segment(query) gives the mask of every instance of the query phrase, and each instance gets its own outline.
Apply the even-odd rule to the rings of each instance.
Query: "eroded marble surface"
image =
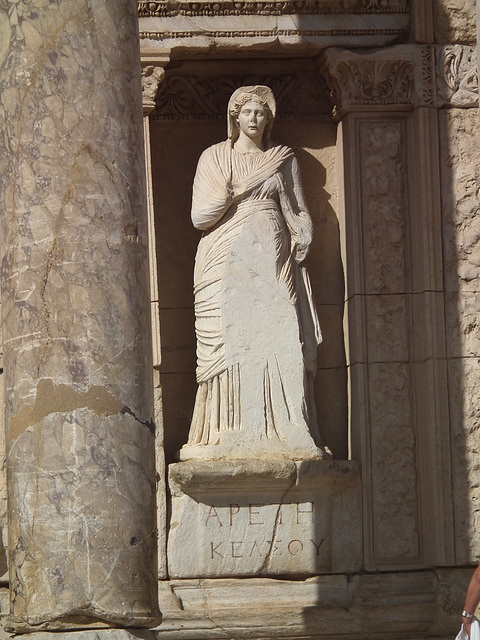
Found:
[[[362,565],[361,490],[358,464],[351,461],[315,461],[258,460],[254,461],[189,461],[169,466],[169,483],[172,496],[172,519],[168,545],[169,573],[171,578],[292,575],[296,576],[358,571]]]
[[[20,630],[113,624],[144,627],[157,622],[155,492],[153,415],[142,115],[136,7],[135,0],[0,1],[0,43],[0,66],[0,154],[3,261],[2,267],[3,333],[5,361],[12,609],[11,627]]]
[[[478,541],[480,528],[478,451],[480,446],[478,426],[480,415],[478,388],[480,383],[479,363],[480,359],[478,299],[480,288],[480,265],[479,180],[480,155],[478,148],[478,108],[442,111],[440,117],[444,251],[446,280],[446,292],[445,296],[450,414],[452,437],[453,491],[455,510],[457,557],[458,561],[464,563],[476,561],[480,549]]]

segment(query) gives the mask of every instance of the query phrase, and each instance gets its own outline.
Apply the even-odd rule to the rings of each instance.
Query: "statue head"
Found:
[[[229,101],[228,108],[227,117],[228,137],[233,145],[239,135],[239,127],[237,123],[238,116],[242,108],[247,102],[252,101],[257,102],[263,106],[268,117],[268,121],[264,131],[263,142],[267,145],[270,140],[270,136],[276,112],[276,105],[274,96],[272,91],[269,87],[260,85],[253,85],[251,86],[244,86],[237,89],[232,95]]]

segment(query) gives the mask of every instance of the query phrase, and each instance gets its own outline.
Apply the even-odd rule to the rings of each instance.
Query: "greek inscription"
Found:
[[[304,547],[303,543],[299,540],[292,540],[288,545],[287,549],[290,554],[294,556],[298,556],[302,554],[303,552]]]
[[[229,507],[229,519],[230,527],[233,526],[233,517],[239,513],[240,511],[240,506],[237,504],[230,504]]]
[[[315,555],[319,557],[321,548],[326,539],[321,539],[318,543],[311,539],[304,541],[297,539],[292,539],[285,545],[282,540],[266,541],[253,541],[253,543],[243,541],[219,542],[220,543],[210,542],[210,560],[228,557],[234,559],[271,556],[280,556],[288,554],[292,556],[300,556],[305,552],[311,552],[311,544],[315,550]]]
[[[301,514],[313,514],[314,510],[314,502],[310,502],[303,506],[305,506],[310,503],[310,509],[303,509],[302,511],[302,505],[297,503],[296,506],[296,524],[300,524],[299,519]]]
[[[260,516],[260,510],[257,508],[265,505],[261,504],[249,504],[249,525],[260,525],[264,524],[263,520],[259,520],[261,519],[257,516]]]
[[[222,543],[218,543],[215,547],[213,542],[210,543],[211,547],[211,559],[214,559],[215,555],[217,555],[222,558],[224,558],[224,556],[216,550],[221,546]]]
[[[276,554],[276,555],[281,556],[282,554],[281,552],[277,553],[279,551],[279,547],[276,545],[282,543],[282,540],[278,540],[276,541],[267,541],[267,542],[270,546],[269,552],[272,556]]]
[[[255,551],[256,551],[256,554],[254,555],[258,555],[262,557],[263,555],[260,549],[260,547],[256,541],[254,541],[249,557],[251,557],[253,556]]]
[[[210,508],[210,509],[205,522],[205,526],[207,526],[209,519],[212,518],[217,520],[220,527],[222,527],[223,526],[218,514],[217,510],[213,504]]]
[[[310,540],[314,546],[316,550],[316,554],[317,556],[320,555],[320,548],[323,543],[324,541],[325,543],[325,539],[321,539],[319,544],[318,545],[313,541],[315,540]]]

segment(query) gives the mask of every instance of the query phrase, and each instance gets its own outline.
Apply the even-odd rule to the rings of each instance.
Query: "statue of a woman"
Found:
[[[228,105],[228,140],[207,149],[199,160],[193,188],[192,219],[195,227],[204,231],[197,250],[194,280],[197,347],[197,376],[198,388],[188,443],[180,450],[180,459],[317,459],[329,456],[320,444],[313,395],[313,379],[316,367],[316,352],[321,336],[305,263],[312,237],[312,223],[304,199],[297,162],[291,149],[271,142],[270,135],[276,110],[274,96],[266,86],[245,86],[235,91]]]

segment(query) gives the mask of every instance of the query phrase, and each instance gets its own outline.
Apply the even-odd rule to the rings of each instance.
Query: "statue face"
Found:
[[[268,117],[262,104],[252,100],[243,105],[236,120],[239,127],[240,131],[250,138],[255,139],[262,138],[266,126],[268,122]]]

